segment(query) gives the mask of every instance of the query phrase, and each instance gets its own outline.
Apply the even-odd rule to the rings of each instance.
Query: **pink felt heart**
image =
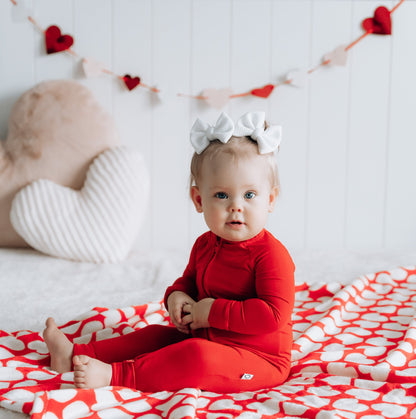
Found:
[[[391,15],[389,10],[385,6],[381,6],[376,9],[372,18],[368,18],[363,21],[362,24],[363,27],[366,32],[377,34],[390,35],[391,33]]]
[[[85,58],[82,61],[82,66],[84,73],[86,77],[93,77],[100,76],[102,73],[103,68],[103,64],[100,63],[92,59],[88,58],[89,59]]]
[[[341,45],[331,52],[325,55],[324,58],[324,62],[328,61],[330,65],[344,66],[347,64],[348,52],[345,45]]]
[[[306,84],[308,74],[307,71],[303,70],[295,70],[290,72],[289,72],[286,77],[286,81],[291,84],[290,85],[298,87],[304,87]]]
[[[140,81],[141,81],[139,77],[132,77],[128,74],[127,73],[124,77],[123,75],[123,80],[125,84],[130,91],[137,87],[140,83]]]
[[[252,95],[260,97],[265,98],[269,97],[273,90],[275,86],[271,84],[270,84],[261,88],[253,89],[251,92]]]
[[[224,88],[226,89],[205,89],[203,92],[203,96],[208,104],[213,107],[219,109],[223,108],[229,101],[232,94],[232,90],[228,88]]]
[[[73,42],[73,38],[69,35],[62,35],[59,26],[54,25],[47,28],[45,32],[45,40],[47,53],[50,54],[59,52],[67,50],[72,46]]]

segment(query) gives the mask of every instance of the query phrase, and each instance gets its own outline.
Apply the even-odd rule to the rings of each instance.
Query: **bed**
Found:
[[[176,252],[146,252],[135,250],[124,263],[102,265],[72,262],[43,255],[33,250],[0,249],[0,276],[2,283],[0,329],[0,418],[123,418],[134,417],[159,418],[268,418],[272,417],[353,418],[416,417],[416,324],[414,320],[416,305],[416,252],[337,252],[301,251],[292,253],[296,264],[296,307],[293,315],[294,329],[293,361],[291,374],[285,385],[260,391],[234,394],[217,394],[190,388],[174,392],[144,393],[126,388],[108,387],[96,390],[75,390],[71,373],[59,375],[47,368],[48,354],[41,333],[46,318],[51,314],[70,339],[80,342],[126,333],[150,323],[167,324],[169,320],[161,302],[164,290],[184,269],[187,255]]]

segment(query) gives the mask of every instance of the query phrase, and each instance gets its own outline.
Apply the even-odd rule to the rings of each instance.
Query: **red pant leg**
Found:
[[[146,392],[153,392],[165,390],[172,391],[190,387],[216,392],[225,393],[256,390],[273,387],[285,381],[289,373],[290,366],[280,368],[273,365],[264,359],[249,351],[198,338],[190,338],[149,353],[136,357],[134,361],[112,363],[113,371],[112,385],[124,386],[137,389]]]
[[[85,344],[74,344],[73,356],[83,354],[100,360],[107,363],[111,363],[134,359],[142,354],[155,351],[168,345],[179,342],[191,336],[179,332],[175,327],[159,325],[149,325],[149,326],[121,336],[104,340],[92,342]]]

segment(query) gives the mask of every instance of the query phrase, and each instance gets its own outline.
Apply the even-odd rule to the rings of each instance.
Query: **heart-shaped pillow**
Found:
[[[137,152],[125,147],[116,147],[101,153],[93,162],[88,170],[83,188],[79,191],[59,185],[46,179],[37,180],[20,190],[14,198],[9,218],[14,228],[30,246],[46,254],[77,261],[101,263],[114,263],[124,259],[134,243],[146,209],[149,192],[149,177],[141,155]]]
[[[70,80],[52,80],[42,82],[24,93],[16,102],[10,114],[7,139],[0,141],[0,246],[15,247],[27,247],[28,243],[13,229],[9,217],[12,201],[16,193],[31,182],[38,179],[48,179],[56,183],[76,189],[80,189],[84,183],[87,170],[94,158],[105,150],[120,145],[120,139],[113,119],[94,97],[91,91],[80,83]]]

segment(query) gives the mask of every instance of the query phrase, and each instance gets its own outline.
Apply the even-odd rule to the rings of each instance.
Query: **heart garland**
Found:
[[[103,64],[94,60],[90,59],[85,59],[85,57],[82,61],[82,66],[84,73],[86,77],[95,77],[99,76],[103,73],[102,68],[103,70]]]
[[[132,77],[128,74],[122,77],[124,83],[128,89],[130,91],[137,87],[139,84],[140,86],[141,79],[138,77]]]
[[[385,35],[391,35],[392,31],[391,32],[392,27],[391,20],[391,13],[385,6],[381,6],[376,9],[372,18],[365,19],[362,23],[363,29],[368,33],[378,34]]]
[[[308,74],[306,70],[292,70],[294,71],[289,72],[286,77],[286,82],[292,86],[296,87],[300,87],[302,88],[306,85]]]
[[[231,98],[232,90],[228,88],[224,89],[205,89],[202,94],[207,104],[217,109],[221,109],[228,103]]]
[[[339,47],[324,56],[324,62],[328,61],[331,65],[341,66],[345,66],[347,64],[348,52],[345,45],[340,45]]]
[[[362,26],[366,33],[347,46],[341,46],[324,56],[324,61],[315,68],[306,71],[302,70],[298,70],[294,73],[288,74],[284,83],[273,84],[269,84],[262,87],[253,89],[249,92],[238,94],[232,94],[231,89],[208,89],[204,90],[203,95],[193,96],[194,95],[177,94],[177,96],[186,97],[205,100],[210,105],[219,109],[226,105],[230,99],[252,95],[263,98],[268,98],[276,87],[282,84],[287,84],[300,87],[305,83],[306,75],[310,74],[316,70],[322,65],[330,64],[335,65],[345,66],[347,61],[347,51],[369,34],[391,35],[392,31],[391,14],[406,0],[399,0],[398,4],[390,10],[383,6],[378,7],[374,12],[373,17],[367,18],[362,21]],[[65,51],[70,49],[74,41],[71,35],[62,35],[59,27],[55,25],[50,26],[44,31],[42,29],[31,16],[28,16],[29,11],[14,0],[10,0],[16,8],[12,13],[14,21],[19,21],[26,18],[35,26],[39,29],[44,32],[46,48],[48,54]],[[123,81],[128,90],[131,91],[140,85],[160,95],[160,90],[142,83],[139,77],[132,77],[128,74],[123,76],[119,76],[108,70],[103,67],[100,69],[101,64],[93,62],[91,59],[83,59],[83,66],[84,72],[87,77],[99,75],[103,73],[116,76]],[[75,52],[71,50],[72,56],[78,56]]]
[[[46,29],[45,34],[45,41],[47,53],[50,54],[59,52],[69,50],[73,44],[74,40],[70,35],[62,35],[59,26],[53,25]]]
[[[265,85],[264,87],[251,90],[251,94],[255,96],[264,98],[268,98],[274,89],[275,86],[272,84],[267,84],[269,85]]]

